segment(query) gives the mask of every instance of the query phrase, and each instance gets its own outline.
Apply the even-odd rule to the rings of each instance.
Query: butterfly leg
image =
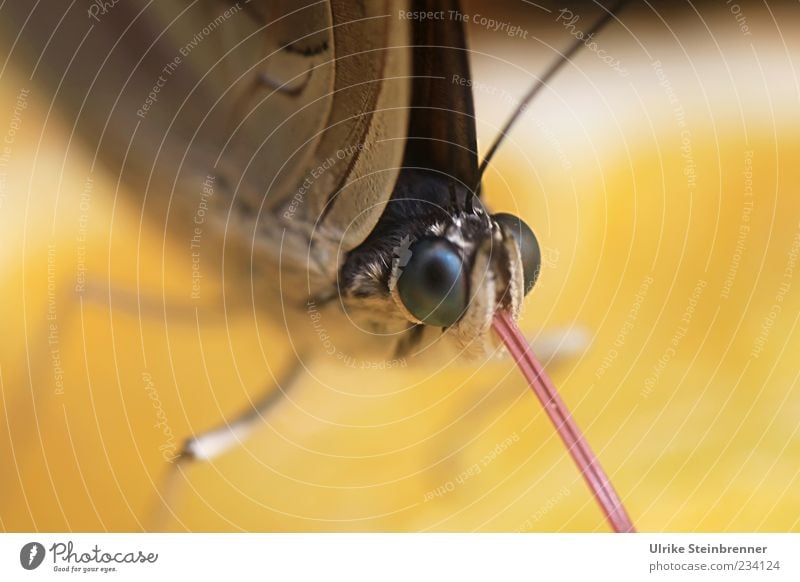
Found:
[[[296,381],[302,370],[302,366],[298,361],[279,380],[276,387],[272,387],[256,401],[242,411],[230,421],[225,421],[216,427],[186,440],[179,456],[178,462],[195,461],[211,461],[238,446],[258,428],[263,424],[264,415],[268,413],[276,403],[283,399],[286,393]]]
[[[530,341],[537,356],[544,362],[553,361],[559,361],[578,356],[588,348],[591,342],[591,334],[587,328],[579,326],[573,326],[566,328],[557,328],[543,331]]]
[[[197,326],[198,315],[202,312],[202,323],[224,323],[225,313],[221,306],[221,296],[215,297],[213,301],[200,303],[194,302],[186,303],[118,287],[108,287],[96,282],[88,281],[78,300],[83,305],[93,305],[149,320],[162,320],[171,323]],[[231,304],[227,314],[228,319],[233,316],[230,309],[236,306]]]
[[[237,447],[263,424],[264,417],[279,403],[295,383],[301,374],[303,367],[299,359],[260,398],[238,413],[233,419],[224,421],[216,427],[187,439],[184,443],[182,449],[165,475],[159,487],[156,502],[148,513],[149,531],[162,531],[170,516],[176,517],[171,508],[171,502],[178,493],[179,485],[187,479],[185,469],[195,463],[210,462]]]

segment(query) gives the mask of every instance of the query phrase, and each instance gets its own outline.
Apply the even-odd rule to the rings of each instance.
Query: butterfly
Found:
[[[367,353],[394,359],[444,349],[477,360],[495,352],[500,337],[518,362],[559,429],[615,530],[630,531],[634,528],[599,466],[514,324],[525,297],[535,285],[543,261],[537,237],[523,219],[507,213],[492,213],[484,199],[480,178],[497,147],[525,105],[581,44],[577,42],[528,94],[482,162],[478,158],[474,104],[470,81],[469,55],[458,1],[241,1],[205,0],[197,2],[95,2],[86,9],[38,15],[43,30],[57,29],[57,37],[24,47],[35,67],[63,73],[38,76],[53,82],[57,107],[96,158],[133,196],[132,205],[149,222],[190,247],[194,267],[193,293],[202,294],[202,273],[212,272],[223,281],[227,302],[247,304],[255,313],[283,322],[298,353],[322,352],[332,355]],[[255,407],[218,428],[188,439],[178,460],[212,460],[250,431],[281,393],[271,389]],[[597,31],[610,19],[617,6],[595,25]]]

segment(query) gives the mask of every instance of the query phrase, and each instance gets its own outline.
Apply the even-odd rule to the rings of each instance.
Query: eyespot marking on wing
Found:
[[[305,57],[313,57],[328,51],[329,46],[327,39],[324,39],[317,44],[308,44],[307,46],[303,46],[299,43],[285,43],[284,50],[287,52]]]
[[[278,91],[284,95],[291,97],[297,97],[301,95],[308,85],[312,77],[313,69],[309,68],[304,78],[300,83],[293,87],[274,79],[266,73],[260,72],[256,79],[258,84],[272,90]]]

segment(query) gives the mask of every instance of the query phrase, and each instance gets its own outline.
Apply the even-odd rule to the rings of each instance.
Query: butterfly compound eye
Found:
[[[468,298],[467,279],[460,255],[449,241],[439,238],[426,238],[418,241],[410,247],[411,257],[398,280],[397,288],[400,299],[411,314],[426,324],[443,327],[451,326],[460,318],[467,308]]]
[[[522,261],[525,294],[528,294],[533,287],[539,274],[541,267],[541,253],[539,245],[535,235],[528,225],[516,216],[504,212],[493,215],[494,220],[504,227],[515,239],[519,247]]]

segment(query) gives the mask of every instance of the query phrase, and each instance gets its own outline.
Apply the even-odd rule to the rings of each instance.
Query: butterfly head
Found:
[[[534,286],[541,264],[540,248],[533,232],[521,219],[506,213],[488,214],[477,198],[466,195],[432,206],[430,194],[423,199],[393,199],[378,227],[374,243],[368,240],[362,248],[356,250],[346,264],[345,293],[351,314],[360,311],[363,317],[384,324],[380,330],[407,329],[407,334],[400,333],[400,347],[416,347],[425,335],[434,341],[443,332],[463,354],[478,356],[488,353],[494,344],[490,330],[496,309],[504,309],[516,317],[524,297]]]
[[[477,353],[487,349],[491,322],[497,308],[503,308],[517,316],[524,295],[532,289],[540,269],[540,250],[535,235],[523,221],[510,214],[497,214],[481,220],[471,221],[455,219],[438,237],[429,235],[418,239],[410,245],[406,265],[394,269],[389,285],[392,296],[399,310],[412,322],[435,328],[442,328],[454,336],[460,348]]]

